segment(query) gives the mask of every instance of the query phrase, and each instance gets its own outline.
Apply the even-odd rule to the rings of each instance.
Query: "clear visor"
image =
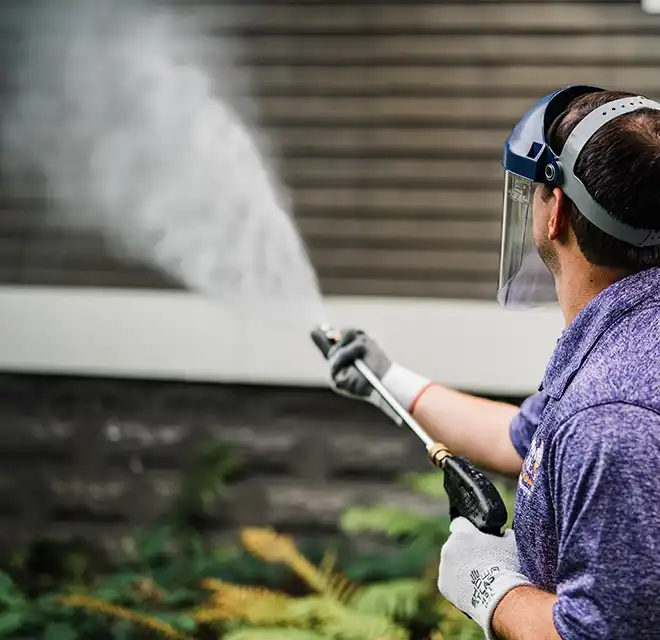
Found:
[[[498,290],[497,299],[504,308],[526,308],[555,303],[557,299],[554,280],[550,272],[541,259],[534,243],[532,211],[532,200],[534,189],[534,183],[526,178],[505,172],[502,233]]]

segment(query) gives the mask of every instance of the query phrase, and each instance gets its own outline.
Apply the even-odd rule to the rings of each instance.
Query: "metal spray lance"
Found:
[[[449,501],[451,519],[461,516],[466,518],[482,532],[494,535],[501,535],[508,516],[506,507],[497,489],[487,476],[476,468],[465,458],[452,455],[444,444],[434,441],[421,426],[384,386],[362,359],[356,359],[354,365],[401,420],[405,424],[413,431],[426,447],[427,453],[433,465],[444,472],[444,485]],[[332,346],[338,343],[341,338],[340,332],[325,324],[312,333],[312,339],[323,353],[324,357],[328,357],[328,343]],[[321,333],[327,341],[318,340],[315,336],[317,332]]]

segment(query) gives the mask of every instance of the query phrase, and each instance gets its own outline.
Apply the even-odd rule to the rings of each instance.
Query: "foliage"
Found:
[[[214,498],[221,495],[240,463],[224,443],[210,442],[193,454],[182,476],[181,490],[167,523],[148,532],[140,531],[124,539],[121,551],[110,559],[93,546],[79,541],[64,543],[38,541],[25,553],[12,555],[4,564],[8,572],[0,574],[0,638],[16,639],[42,637],[48,640],[64,640],[92,637],[99,640],[122,640],[136,637],[136,630],[141,629],[146,637],[153,637],[155,633],[162,637],[181,638],[196,630],[197,624],[184,610],[201,602],[204,596],[199,587],[200,577],[219,573],[221,568],[230,576],[237,573],[236,561],[227,561],[226,555],[210,550],[195,526]]]
[[[183,532],[195,531],[204,523],[208,514],[216,503],[218,497],[225,495],[226,490],[230,482],[242,468],[242,462],[230,449],[227,444],[221,441],[215,441],[201,445],[191,458],[181,474],[181,485],[178,498],[174,506],[171,518],[173,525]]]
[[[403,543],[420,544],[426,547],[435,545],[437,547],[447,538],[450,520],[448,516],[434,519],[412,512],[407,511],[394,507],[380,506],[365,508],[361,507],[351,509],[344,514],[341,520],[341,526],[345,532],[354,534],[361,533],[382,533]]]
[[[407,545],[408,550],[413,550],[427,560],[426,570],[416,574],[422,586],[422,592],[432,593],[437,603],[435,613],[437,617],[436,623],[435,637],[456,640],[482,639],[483,633],[480,628],[439,595],[435,589],[439,551],[447,537],[450,522],[449,517],[429,517],[403,509],[391,507],[357,507],[348,510],[341,519],[341,525],[344,531],[353,534],[380,534]],[[414,490],[439,500],[447,501],[442,474],[434,471],[428,473],[408,474],[401,479],[403,483]],[[503,481],[495,483],[505,503],[508,513],[507,528],[512,525],[515,494]]]
[[[386,638],[406,640],[411,637],[403,623],[416,612],[420,585],[413,580],[361,586],[351,582],[333,568],[333,558],[316,567],[300,552],[292,539],[268,529],[245,529],[241,536],[244,547],[266,562],[284,564],[308,586],[310,594],[299,598],[275,591],[206,581],[205,586],[212,591],[209,599],[193,615],[198,621],[239,622],[244,633],[250,630],[256,638],[264,627],[283,627],[314,631],[323,638],[342,638],[348,640],[365,640]]]
[[[176,640],[328,640],[475,640],[484,636],[478,626],[438,595],[436,584],[438,553],[448,534],[449,518],[423,516],[416,512],[387,507],[352,508],[343,515],[340,523],[349,544],[331,549],[312,541],[302,544],[269,528],[247,528],[240,532],[238,544],[216,550],[196,527],[238,467],[224,447],[203,453],[204,464],[193,465],[170,522],[149,532],[139,532],[124,541],[122,552],[109,560],[75,547],[57,555],[47,546],[17,559],[8,567],[14,577],[0,571],[0,637],[16,640],[39,637],[49,640],[74,640],[87,637],[102,640],[132,640],[161,637]],[[414,490],[442,501],[446,501],[440,472],[404,476],[401,481]],[[361,535],[378,536],[394,544],[391,551],[356,555],[350,551],[350,541]],[[502,484],[501,491],[512,516],[513,494]],[[34,579],[35,553],[43,570]]]

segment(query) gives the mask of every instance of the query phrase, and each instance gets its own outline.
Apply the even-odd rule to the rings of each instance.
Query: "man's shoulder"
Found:
[[[636,457],[643,453],[650,453],[655,459],[660,442],[660,412],[653,407],[622,401],[614,401],[589,405],[564,418],[557,426],[552,438],[553,449],[560,455],[564,454],[602,457],[606,456],[627,456],[632,455]]]
[[[562,405],[560,420],[564,420],[576,413],[589,407],[618,403],[643,407],[660,413],[660,304],[647,306],[625,315],[603,333],[586,356],[560,401]]]

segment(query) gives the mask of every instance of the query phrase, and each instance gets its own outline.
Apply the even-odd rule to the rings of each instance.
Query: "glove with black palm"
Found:
[[[321,331],[314,332],[313,338],[327,354],[331,377],[331,386],[337,393],[355,399],[366,401],[377,407],[399,424],[400,419],[355,366],[354,362],[360,358],[405,409],[410,411],[415,401],[430,384],[430,380],[419,375],[391,361],[376,341],[361,330],[351,327],[342,332],[342,338],[334,346]]]

